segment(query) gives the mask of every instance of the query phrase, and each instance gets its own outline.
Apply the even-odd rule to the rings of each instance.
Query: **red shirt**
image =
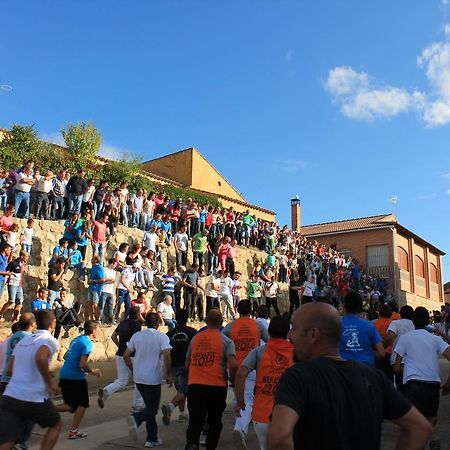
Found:
[[[0,219],[0,226],[2,231],[9,231],[11,227],[14,222],[14,218],[13,215],[9,216],[7,216],[3,215]]]
[[[106,223],[102,223],[98,221],[94,221],[93,224],[93,233],[92,242],[95,243],[106,243],[106,233],[107,227]]]

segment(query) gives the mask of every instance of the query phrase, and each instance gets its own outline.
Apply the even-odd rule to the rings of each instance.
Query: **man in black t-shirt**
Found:
[[[382,373],[372,368],[353,361],[342,359],[339,354],[339,344],[342,331],[341,319],[335,308],[323,303],[311,303],[302,306],[293,314],[290,338],[295,348],[295,356],[299,362],[285,371],[277,386],[273,413],[268,435],[268,450],[318,449],[323,450],[376,450],[380,449],[381,425],[384,419],[394,421],[402,429],[396,449],[420,450],[424,448],[431,434],[431,427],[427,421],[409,401],[399,393]]]
[[[132,376],[131,372],[126,365],[123,359],[123,355],[127,347],[127,344],[131,338],[136,332],[141,331],[141,324],[139,320],[140,314],[140,307],[136,306],[130,308],[129,317],[121,322],[111,336],[111,340],[117,345],[118,349],[115,356],[115,359],[117,371],[117,379],[104,388],[99,390],[98,397],[98,404],[100,408],[104,408],[104,403],[108,397],[116,392],[124,389],[128,384]],[[134,392],[134,396],[133,409],[139,410],[145,407],[144,402],[135,385]]]
[[[185,412],[185,405],[187,393],[187,382],[188,372],[185,364],[188,348],[191,341],[197,332],[197,330],[186,325],[188,320],[188,311],[183,309],[178,309],[175,314],[177,325],[174,329],[170,330],[167,334],[170,340],[171,350],[172,371],[175,387],[177,392],[169,404],[162,406],[163,422],[166,426],[170,424],[170,418],[173,410],[178,406],[180,412],[178,422],[186,422],[189,418]]]
[[[47,288],[49,292],[48,301],[52,307],[54,302],[59,296],[60,290],[62,286],[62,279],[65,270],[66,260],[64,257],[59,257],[54,265],[52,263],[49,267],[48,274],[48,281]]]

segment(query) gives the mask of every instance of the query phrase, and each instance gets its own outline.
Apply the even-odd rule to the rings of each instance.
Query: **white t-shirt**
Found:
[[[159,303],[157,307],[157,311],[161,313],[163,319],[168,320],[172,320],[174,317],[174,311],[172,305],[168,305],[163,301]]]
[[[219,294],[222,295],[231,295],[231,290],[233,286],[233,281],[230,277],[226,277],[224,278],[220,278],[220,287]]]
[[[142,196],[138,197],[138,196],[134,194],[131,199],[132,204],[135,212],[140,213],[142,212],[143,206],[144,197]]]
[[[34,230],[33,228],[25,227],[22,232],[22,243],[28,245],[32,245],[32,241],[34,234]]]
[[[117,258],[120,263],[125,263],[126,259],[126,255],[127,256],[125,252],[122,252],[118,250],[114,253],[114,258]]]
[[[147,200],[146,204],[144,206],[144,210],[143,212],[151,216],[153,215],[154,207],[154,201],[152,200]]]
[[[265,284],[265,297],[272,298],[276,297],[278,289],[278,283],[276,282],[269,282]]]
[[[18,175],[18,181],[15,187],[15,189],[23,192],[30,192],[32,186],[26,183],[19,182],[22,180],[25,179],[32,179],[32,176],[30,175],[26,175],[25,173],[21,172]]]
[[[213,275],[211,275],[206,279],[206,284],[205,295],[209,297],[217,298],[218,297],[218,293],[216,289],[220,288],[220,280]]]
[[[109,294],[114,295],[115,289],[115,283],[104,283],[102,286],[102,292],[108,293]],[[115,280],[117,272],[113,269],[107,268],[109,267],[104,267],[106,278]]]
[[[395,348],[396,342],[397,344],[399,338],[404,334],[415,329],[413,322],[409,319],[399,319],[391,322],[389,326],[387,331],[392,331],[396,335],[393,343],[392,348]],[[390,361],[391,365],[394,365],[396,357],[395,352],[392,352]]]
[[[47,346],[50,350],[49,363],[51,363],[53,355],[59,348],[59,342],[46,330],[37,330],[33,335],[24,338],[16,345],[13,352],[14,358],[14,364],[12,377],[6,388],[4,394],[13,398],[24,401],[35,402],[44,402],[49,396],[47,390],[46,384],[36,365],[35,356],[41,346]]]
[[[92,197],[93,193],[95,190],[96,189],[94,185],[88,187],[86,192],[83,195],[82,201],[85,202],[89,202],[91,199],[91,195]]]
[[[415,380],[441,383],[439,364],[439,357],[449,346],[443,339],[431,333],[424,329],[418,329],[408,332],[400,337],[394,349],[395,354],[405,357],[403,371],[403,382],[406,383],[410,380]]]
[[[155,233],[151,232],[147,231],[149,232],[145,232],[143,240],[144,241],[144,245],[150,250],[154,252],[156,252],[156,244],[158,240],[158,235]]]
[[[123,289],[128,290],[128,289],[122,282],[122,276],[127,284],[127,285],[131,287],[136,277],[136,274],[131,267],[126,267],[121,273],[120,281],[119,281],[118,285],[118,289]]]
[[[41,176],[37,184],[37,191],[45,193],[49,193],[53,188],[53,179],[51,179],[47,180],[44,176]]]
[[[188,247],[188,234],[184,233],[177,232],[174,237],[175,242],[177,249],[184,252],[187,251]]]
[[[124,188],[119,191],[119,195],[120,203],[126,203],[127,195],[128,197],[129,192],[127,188]]]
[[[135,333],[127,344],[128,349],[135,354],[133,361],[133,376],[135,383],[150,385],[160,385],[163,380],[163,351],[171,349],[169,338],[164,334],[152,328]]]
[[[303,285],[304,289],[303,294],[305,296],[313,296],[313,293],[316,288],[316,286],[315,284],[308,281],[305,281]]]

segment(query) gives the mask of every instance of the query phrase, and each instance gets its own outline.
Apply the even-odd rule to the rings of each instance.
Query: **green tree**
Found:
[[[66,128],[62,129],[61,133],[64,139],[69,153],[74,159],[79,167],[83,166],[90,161],[94,160],[97,156],[100,147],[102,142],[102,138],[100,133],[93,124],[89,122],[90,123],[80,123],[76,125],[68,124]]]
[[[0,165],[6,169],[11,170],[21,166],[25,160],[32,159],[36,159],[43,146],[42,142],[38,140],[38,137],[33,125],[24,126],[22,125],[14,124],[9,132],[6,133],[4,139],[0,141]]]

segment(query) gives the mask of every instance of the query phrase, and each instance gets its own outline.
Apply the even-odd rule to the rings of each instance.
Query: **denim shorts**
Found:
[[[96,304],[99,304],[100,298],[100,294],[96,291],[94,291],[88,290],[88,296],[87,298],[88,302],[92,302]]]
[[[9,295],[8,301],[17,305],[21,305],[24,299],[23,296],[23,290],[21,286],[8,285],[8,297]]]
[[[188,378],[188,373],[186,367],[182,366],[178,366],[180,367],[173,367],[172,370],[172,375],[174,380],[174,384],[177,391],[182,393],[187,396],[188,390],[188,384],[187,386]]]

